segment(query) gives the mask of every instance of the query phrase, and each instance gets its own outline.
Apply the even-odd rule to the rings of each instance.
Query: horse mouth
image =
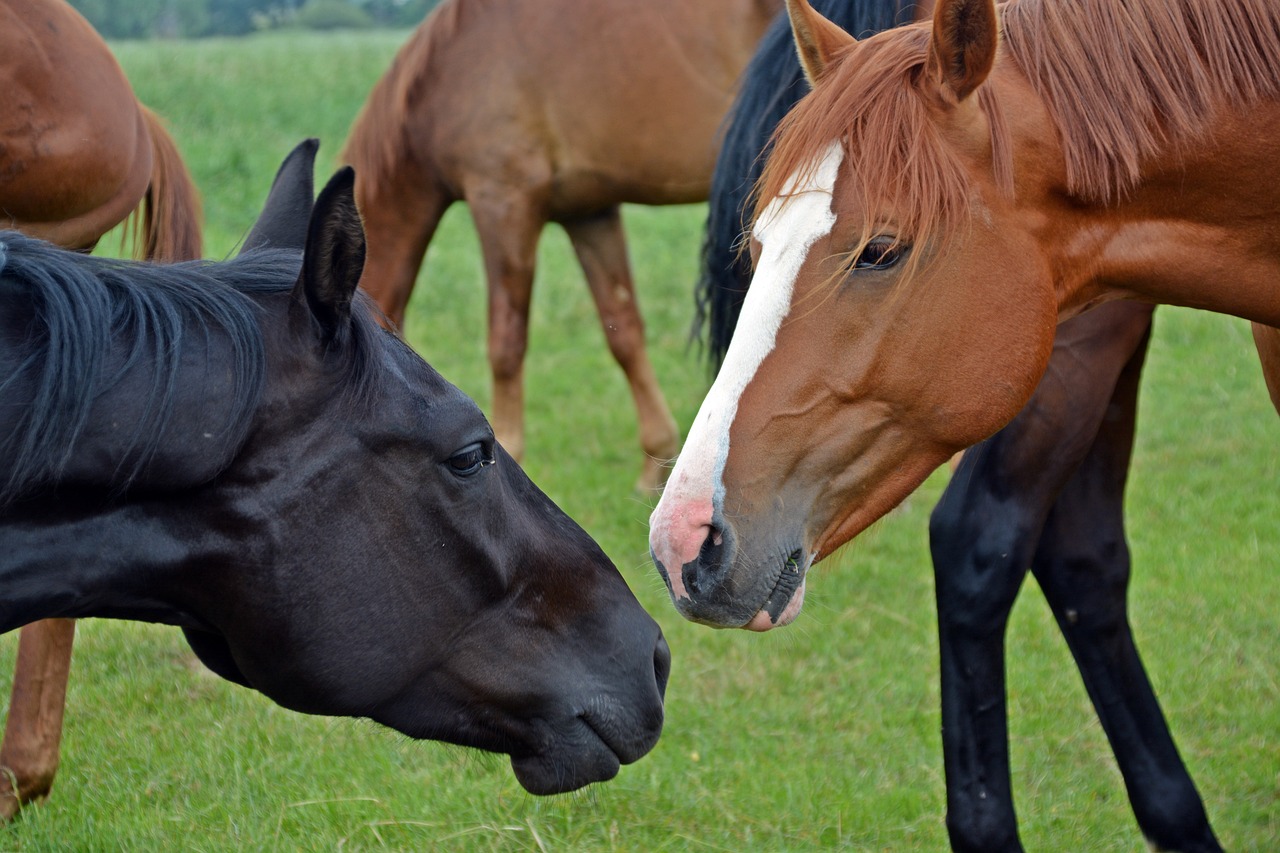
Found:
[[[645,731],[628,731],[622,719],[593,707],[577,715],[574,733],[568,745],[535,754],[513,755],[511,761],[513,771],[522,786],[533,795],[550,795],[570,792],[594,783],[614,779],[622,765],[632,763],[645,755],[656,744],[662,723]]]
[[[778,577],[760,610],[742,627],[750,630],[763,632],[789,624],[798,616],[803,604],[807,571],[813,559],[798,548],[789,554],[778,571]]]

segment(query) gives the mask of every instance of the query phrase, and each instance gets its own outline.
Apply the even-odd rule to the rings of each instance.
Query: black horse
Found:
[[[495,441],[480,409],[398,339],[380,328],[357,284],[364,260],[364,232],[352,196],[353,172],[341,170],[311,205],[314,142],[300,146],[281,169],[264,213],[235,260],[162,266],[89,257],[11,232],[0,232],[0,633],[48,617],[106,617],[181,625],[195,652],[212,670],[299,712],[372,718],[406,734],[509,754],[518,780],[534,794],[558,793],[611,777],[652,748],[661,732],[669,653],[659,630],[598,546],[533,484]]]
[[[930,529],[940,632],[942,721],[949,835],[956,850],[999,851],[1020,849],[1009,777],[1004,638],[1010,612],[1028,569],[1035,576],[1070,647],[1121,770],[1140,829],[1160,849],[1186,851],[1220,850],[1196,789],[1179,756],[1135,646],[1126,612],[1130,561],[1124,530],[1123,499],[1133,441],[1139,379],[1148,341],[1152,308],[1134,303],[1112,303],[1061,325],[1047,374],[1026,409],[1000,433],[966,452],[932,515]],[[785,13],[772,26],[750,64],[729,119],[712,184],[694,335],[707,328],[707,351],[714,369],[724,357],[750,280],[750,259],[740,248],[752,188],[759,175],[773,128],[807,89]],[[928,12],[903,0],[816,0],[814,8],[853,34],[868,34]]]

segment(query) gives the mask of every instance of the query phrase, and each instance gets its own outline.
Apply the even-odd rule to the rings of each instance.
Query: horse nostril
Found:
[[[688,589],[695,594],[701,592],[700,585],[704,582],[711,583],[720,572],[724,556],[724,538],[720,530],[714,526],[707,525],[707,534],[700,548],[696,561],[684,567],[684,580]]]

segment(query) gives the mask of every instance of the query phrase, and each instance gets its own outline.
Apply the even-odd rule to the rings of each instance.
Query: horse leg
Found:
[[[615,207],[598,215],[569,221],[564,224],[590,287],[611,352],[626,376],[637,412],[640,442],[646,457],[642,473],[636,485],[638,490],[649,493],[659,490],[665,482],[670,462],[679,451],[679,431],[663,395],[646,349],[644,325],[636,297],[619,209]]]
[[[409,181],[406,186],[398,186],[393,190],[386,188],[366,188],[357,176],[357,196],[367,235],[367,252],[360,285],[376,302],[389,325],[396,330],[402,330],[407,306],[427,248],[452,200],[427,179],[422,182]]]
[[[0,746],[0,819],[12,818],[22,805],[49,794],[58,765],[66,693],[76,621],[68,619],[50,619],[33,623],[21,629],[10,703],[3,742]]]
[[[506,189],[468,193],[467,199],[480,240],[488,284],[489,326],[488,352],[493,380],[492,423],[498,441],[514,459],[521,462],[524,452],[524,412],[523,363],[527,348],[529,317],[535,268],[537,242],[546,220],[539,206],[530,198]]]
[[[1280,329],[1256,323],[1252,323],[1252,332],[1260,358],[1264,379],[1274,406],[1280,413]]]
[[[1130,556],[1124,534],[1123,497],[1132,448],[1139,379],[1146,348],[1144,341],[1122,373],[1093,447],[1059,496],[1046,521],[1032,569],[1066,639],[1119,765],[1137,821],[1148,841],[1158,850],[1220,851],[1201,800],[1181,760],[1139,656],[1127,616],[1127,592],[1130,575]]]
[[[1062,325],[1046,375],[1024,410],[1003,430],[965,453],[930,520],[930,542],[935,572],[940,638],[943,745],[947,792],[947,826],[953,849],[964,851],[1020,850],[1009,776],[1004,640],[1008,617],[1035,550],[1045,520],[1058,493],[1088,452],[1106,410],[1117,375],[1147,334],[1151,307],[1131,303],[1112,303]]]

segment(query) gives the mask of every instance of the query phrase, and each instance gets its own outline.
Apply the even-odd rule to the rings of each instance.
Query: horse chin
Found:
[[[801,612],[805,596],[807,578],[801,580],[799,585],[786,605],[776,617],[772,615],[765,609],[760,610],[743,628],[750,631],[763,632],[791,624]]]
[[[555,747],[531,754],[512,754],[511,764],[518,781],[529,792],[536,795],[548,795],[569,792],[593,783],[607,781],[617,775],[621,765],[635,762],[649,752],[656,743],[662,727],[661,715],[645,720],[629,720],[615,699],[598,697],[588,703],[586,709],[575,717],[569,729],[563,730]]]
[[[596,782],[608,781],[616,776],[623,762],[615,752],[593,731],[589,736],[595,744],[583,744],[571,754],[562,750],[531,755],[511,756],[512,770],[520,784],[531,794],[545,796],[570,792]]]

